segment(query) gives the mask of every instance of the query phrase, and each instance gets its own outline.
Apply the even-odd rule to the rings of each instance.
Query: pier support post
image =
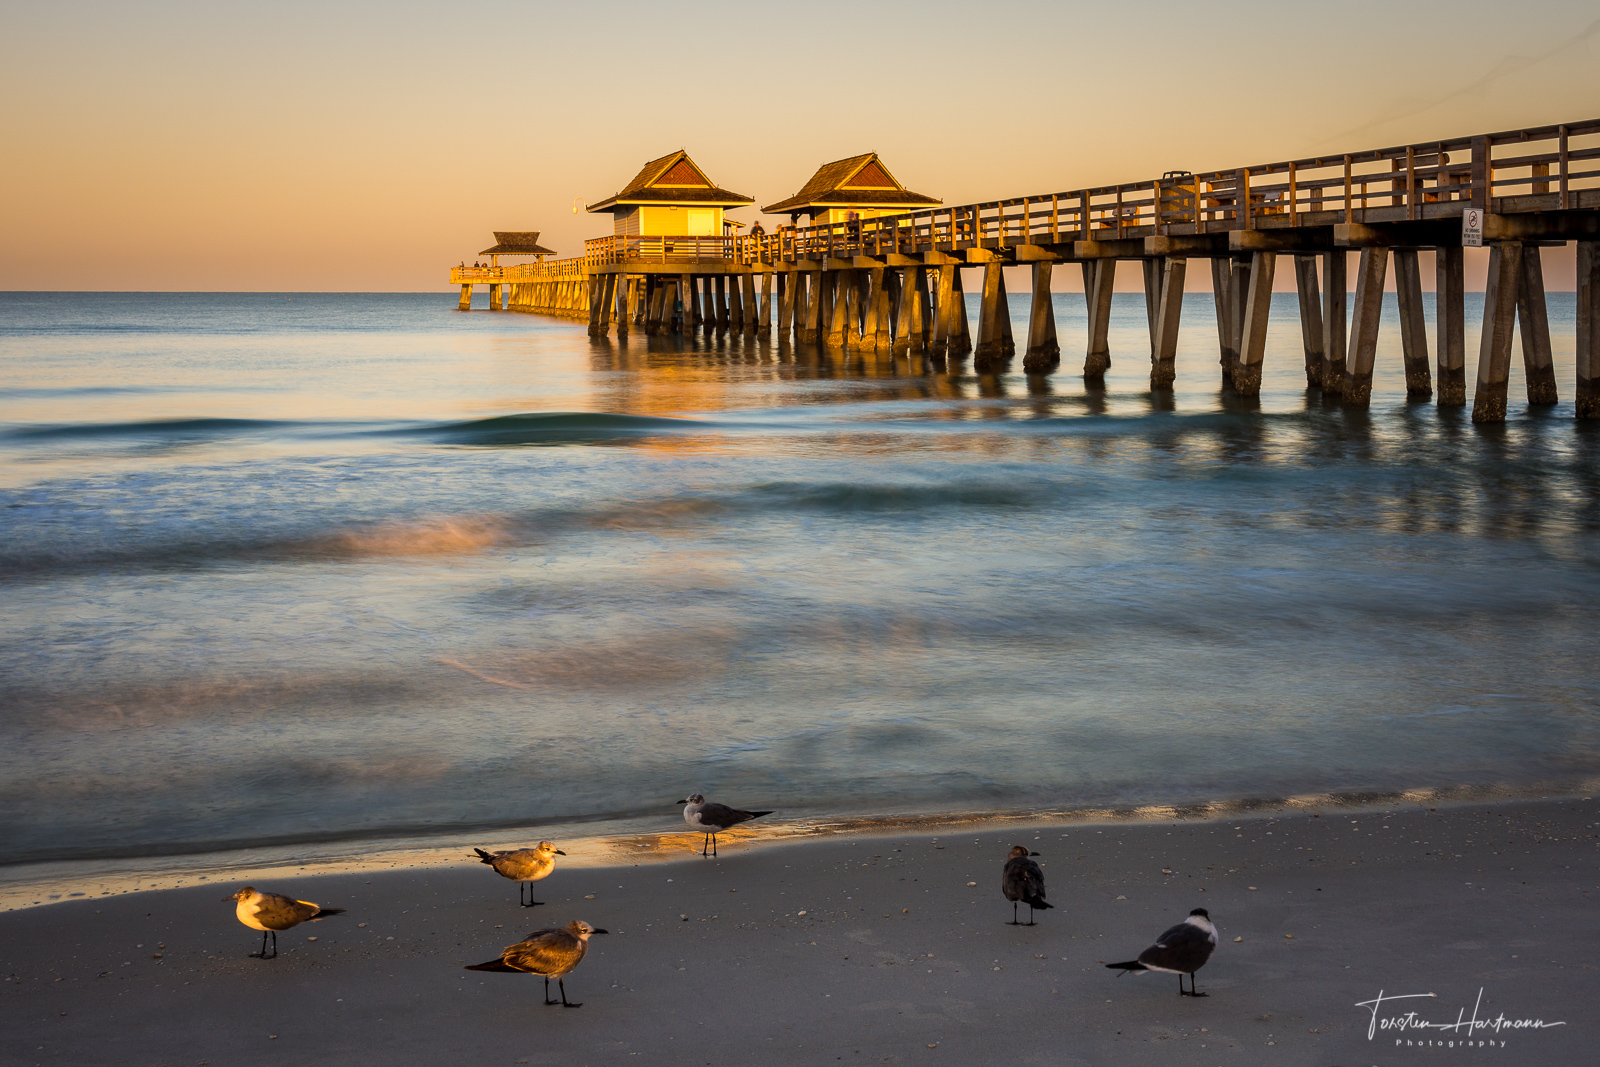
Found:
[[[682,308],[681,330],[686,335],[690,335],[701,322],[701,314],[697,286],[693,275],[686,273],[679,276],[679,291]]]
[[[1404,368],[1408,401],[1428,401],[1432,396],[1431,373],[1418,256],[1414,248],[1395,251],[1395,276]]]
[[[1175,380],[1175,359],[1184,294],[1187,263],[1185,259],[1168,257],[1162,259],[1150,384],[1151,391],[1172,390]]]
[[[1243,397],[1259,397],[1275,270],[1276,252],[1261,251],[1253,253],[1250,265],[1239,347],[1239,360],[1234,377],[1234,389]]]
[[[1517,301],[1519,331],[1524,361],[1526,385],[1529,405],[1554,405],[1559,401],[1553,365],[1540,248],[1537,244],[1526,244],[1523,251]]]
[[[658,276],[649,276],[651,290],[645,332],[649,335],[659,335],[663,330],[664,316],[671,313],[666,304],[667,287]]]
[[[1032,264],[1032,290],[1030,302],[1028,341],[1023,363],[1024,371],[1031,374],[1044,374],[1053,371],[1061,361],[1051,291],[1052,262],[1044,261]]]
[[[1011,312],[1003,267],[999,279],[999,290],[998,321],[1000,330],[1001,356],[1008,359],[1014,356],[1016,350]]]
[[[886,267],[873,267],[865,272],[867,296],[863,301],[864,318],[862,332],[862,347],[870,346],[876,349],[879,330],[888,324],[884,321],[880,321],[880,306],[884,290]],[[885,313],[881,318],[885,321],[887,317]]]
[[[825,285],[833,294],[825,343],[830,347],[843,347],[846,342],[847,324],[851,314],[852,295],[856,287],[854,271],[839,270],[828,273],[825,277]]]
[[[925,268],[914,266],[904,270],[899,286],[896,330],[892,351],[897,354],[920,354],[926,350],[925,327],[928,317],[926,273]]]
[[[490,311],[496,311],[503,310],[503,286],[498,284],[490,284],[489,288],[490,298]]]
[[[877,337],[877,343],[879,348],[892,354],[895,350],[896,339],[904,327],[900,319],[901,274],[898,270],[886,269],[883,276],[883,289]]]
[[[723,274],[718,274],[713,276],[716,309],[715,324],[718,329],[727,329],[730,321],[729,317],[730,313],[727,289],[727,277]]]
[[[1492,245],[1486,286],[1472,419],[1474,423],[1505,422],[1511,348],[1515,322],[1523,246],[1515,241]]]
[[[1326,396],[1335,397],[1342,396],[1347,342],[1348,289],[1347,266],[1347,253],[1341,250],[1322,254],[1323,274],[1323,349],[1322,388]]]
[[[980,300],[978,340],[973,352],[976,370],[983,370],[991,363],[1001,360],[1003,348],[999,325],[1001,313],[1001,292],[1003,264],[996,260],[992,260],[984,265],[983,282]]]
[[[1224,386],[1231,386],[1233,365],[1237,362],[1236,337],[1237,333],[1234,315],[1233,287],[1234,283],[1232,259],[1228,257],[1213,257],[1211,263],[1213,298],[1218,332],[1219,358]]]
[[[742,326],[745,333],[755,333],[757,329],[757,296],[754,271],[746,270],[740,277],[741,284],[743,320]]]
[[[458,310],[465,311],[469,311],[471,307],[472,283],[462,283],[461,290],[458,306]]]
[[[1582,419],[1600,418],[1600,241],[1582,240],[1576,242],[1576,393],[1575,416]]]
[[[1354,305],[1342,392],[1345,403],[1353,407],[1364,408],[1370,406],[1371,384],[1381,316],[1384,283],[1387,272],[1388,249],[1383,247],[1362,248],[1359,259]]]
[[[957,268],[950,264],[943,264],[939,270],[937,297],[932,337],[930,343],[929,350],[932,355],[943,355],[947,353],[952,321],[952,311],[955,300],[954,294],[957,281]]]
[[[679,312],[680,304],[680,290],[678,278],[669,277],[664,280],[663,313],[661,328],[664,333],[678,332],[681,328],[681,320]]]
[[[972,344],[961,269],[958,265],[954,270],[950,317],[950,332],[947,338],[946,353],[950,357],[962,358],[972,351]]]
[[[630,331],[631,316],[630,311],[630,298],[632,291],[632,278],[625,275],[617,275],[615,290],[615,310],[617,330],[619,339],[627,336]]]
[[[1162,260],[1158,258],[1144,258],[1141,262],[1152,362],[1154,362],[1157,344],[1157,321],[1159,314],[1162,273]]]
[[[644,326],[648,312],[648,301],[650,293],[649,277],[645,275],[633,276],[630,282],[631,287],[633,312],[633,321],[635,325]]]
[[[821,315],[822,285],[825,276],[822,271],[813,271],[806,274],[806,290],[804,307],[805,311],[803,325],[800,331],[800,342],[808,344],[817,344],[820,335],[822,319]]]
[[[1460,407],[1466,404],[1465,371],[1464,271],[1464,254],[1461,246],[1444,246],[1436,248],[1437,391],[1438,407]]]
[[[604,335],[602,329],[604,306],[602,298],[605,282],[605,275],[595,274],[587,278],[588,302],[588,333],[591,337]]]
[[[757,329],[760,333],[767,334],[772,326],[774,271],[767,271],[762,276],[762,284],[760,300],[760,309],[757,324]]]
[[[1322,389],[1324,356],[1323,350],[1324,334],[1320,293],[1318,285],[1316,257],[1312,255],[1295,255],[1294,261],[1307,386],[1316,389]]]
[[[1088,340],[1083,374],[1084,378],[1092,381],[1102,379],[1111,364],[1108,343],[1108,329],[1117,260],[1112,259],[1100,259],[1083,263],[1083,269],[1088,320]]]
[[[794,281],[802,276],[795,272],[785,271],[776,273],[777,295],[777,320],[776,324],[777,334],[780,339],[787,339],[790,335],[794,322],[795,286]]]

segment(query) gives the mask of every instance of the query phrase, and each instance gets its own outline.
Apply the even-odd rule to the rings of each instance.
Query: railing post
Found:
[[[1558,144],[1559,208],[1566,211],[1569,207],[1568,184],[1568,176],[1569,166],[1568,129],[1564,124],[1558,127]]]
[[[1487,212],[1491,194],[1489,183],[1492,172],[1490,165],[1490,147],[1487,136],[1474,136],[1471,141],[1471,206]]]
[[[1414,147],[1408,146],[1406,150],[1406,182],[1407,218],[1414,221],[1417,217],[1415,167],[1415,156]]]

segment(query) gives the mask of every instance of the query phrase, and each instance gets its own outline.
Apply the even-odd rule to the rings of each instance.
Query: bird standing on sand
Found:
[[[1135,961],[1107,964],[1107,968],[1130,972],[1159,971],[1179,974],[1180,995],[1208,996],[1195,991],[1194,974],[1209,958],[1217,945],[1217,933],[1206,909],[1197,908],[1192,910],[1186,921],[1165,931],[1153,945],[1142,952]],[[1190,989],[1185,992],[1183,985],[1183,974],[1190,975]]]
[[[498,959],[464,968],[469,970],[482,971],[527,973],[543,977],[545,984],[545,1004],[549,1006],[558,1003],[549,997],[548,982],[551,977],[557,978],[563,1007],[576,1008],[583,1005],[566,1001],[563,976],[573,971],[586,954],[589,937],[593,934],[607,934],[607,930],[593,927],[584,921],[575,920],[563,928],[538,930],[532,933],[523,941],[505,948]]]
[[[1013,919],[1009,925],[1022,925],[1017,918],[1018,901],[1030,903],[1030,921],[1027,925],[1034,925],[1034,909],[1049,909],[1054,906],[1045,901],[1045,884],[1042,868],[1029,857],[1040,855],[1019,844],[1012,848],[1004,865],[1001,886],[1004,896],[1013,903]]]
[[[323,908],[316,904],[273,893],[264,893],[247,885],[223,900],[237,901],[236,914],[240,922],[253,929],[263,931],[262,947],[258,953],[250,954],[251,958],[270,959],[277,956],[276,932],[289,929],[303,922],[319,920],[328,916],[344,913],[342,908]],[[268,956],[266,951],[268,935],[272,938],[272,955]]]
[[[712,857],[716,855],[716,835],[738,824],[770,814],[771,811],[746,811],[729,807],[719,803],[707,802],[701,793],[694,793],[679,803],[684,804],[683,814],[686,822],[692,827],[705,833]],[[701,855],[707,855],[705,843]]]
[[[503,877],[517,881],[519,885],[519,906],[527,907],[538,906],[544,904],[533,899],[532,883],[548,876],[554,870],[554,857],[567,855],[550,842],[542,841],[536,848],[501,851],[490,853],[478,848],[474,849],[481,862],[491,866]],[[527,903],[523,903],[523,886],[527,887]]]

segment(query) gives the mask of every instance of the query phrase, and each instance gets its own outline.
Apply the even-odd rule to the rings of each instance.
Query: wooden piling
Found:
[[[1083,376],[1090,381],[1102,379],[1111,364],[1108,342],[1108,330],[1117,261],[1113,259],[1098,259],[1084,263],[1085,291],[1088,314],[1088,339]]]
[[[1347,253],[1341,250],[1322,254],[1323,326],[1323,349],[1322,388],[1326,396],[1337,397],[1342,395],[1344,381],[1347,343],[1347,312],[1348,298]]]
[[[1343,400],[1348,406],[1364,408],[1370,405],[1372,377],[1381,316],[1383,294],[1389,251],[1383,247],[1368,247],[1361,250],[1358,262],[1358,272],[1342,393]]]
[[[1269,321],[1276,256],[1276,252],[1260,251],[1252,254],[1239,349],[1239,362],[1234,373],[1234,388],[1242,397],[1259,397],[1266,339]]]
[[[1157,348],[1157,324],[1161,300],[1162,268],[1162,259],[1157,257],[1148,257],[1141,260],[1142,276],[1150,341],[1151,361],[1155,363]]]
[[[1023,367],[1026,372],[1036,374],[1048,373],[1056,368],[1060,361],[1060,348],[1058,343],[1051,288],[1052,262],[1044,261],[1032,264],[1032,290],[1030,303],[1028,344],[1024,356]]]
[[[1252,262],[1249,256],[1231,258],[1229,267],[1230,273],[1228,289],[1229,319],[1233,332],[1229,347],[1232,361],[1223,371],[1223,380],[1225,385],[1232,389],[1242,352],[1242,347],[1246,326],[1246,314],[1250,293],[1250,274]]]
[[[952,264],[945,264],[940,267],[932,337],[929,346],[929,353],[935,355],[943,355],[947,353],[952,324],[956,287],[958,283],[958,268]]]
[[[831,282],[832,298],[825,342],[830,347],[844,347],[847,339],[847,324],[852,312],[851,297],[856,287],[855,271],[851,270],[838,270],[827,275],[825,281]]]
[[[1474,423],[1504,423],[1506,416],[1508,379],[1523,247],[1517,241],[1492,244],[1486,286],[1472,419]]]
[[[1187,260],[1179,258],[1165,257],[1162,263],[1156,330],[1155,348],[1153,352],[1150,387],[1154,391],[1172,390],[1175,380],[1175,360],[1185,285]]]
[[[1401,249],[1394,252],[1396,285],[1404,368],[1408,401],[1428,401],[1432,395],[1431,374],[1418,254],[1415,249]]]
[[[778,305],[776,329],[779,339],[786,339],[790,336],[794,322],[796,282],[802,280],[804,275],[791,271],[776,272],[777,298]]]
[[[1316,255],[1298,255],[1294,257],[1299,311],[1305,367],[1308,388],[1322,389],[1325,356],[1323,351],[1324,335],[1321,300],[1318,284]]]
[[[984,265],[983,284],[980,299],[978,340],[973,352],[976,368],[980,370],[1002,358],[1003,345],[1000,334],[999,321],[1001,314],[1001,283],[1003,264],[997,260],[991,260]]]
[[[900,271],[887,269],[883,273],[876,345],[882,351],[892,353],[895,349],[895,341],[901,328],[899,317],[900,305],[899,301],[901,285]]]
[[[1231,387],[1233,367],[1237,360],[1236,337],[1237,333],[1233,317],[1234,303],[1232,296],[1233,279],[1232,270],[1232,259],[1228,257],[1212,257],[1211,264],[1213,297],[1219,344],[1219,360],[1221,367],[1223,385]]]
[[[742,329],[747,333],[755,333],[757,329],[757,297],[754,272],[746,270],[741,277],[741,307],[743,312]]]
[[[679,279],[672,277],[664,279],[663,312],[661,327],[661,332],[666,333],[677,332],[682,328],[679,310]]]
[[[1437,402],[1439,407],[1460,407],[1466,404],[1465,369],[1464,277],[1464,251],[1459,245],[1436,248]]]
[[[758,331],[764,334],[769,332],[772,325],[773,311],[773,289],[775,272],[769,270],[762,275],[762,287],[760,301],[760,308],[757,326]]]
[[[631,320],[630,309],[631,279],[625,275],[615,275],[616,282],[614,291],[615,307],[615,320],[619,339],[627,336]]]
[[[469,311],[471,308],[472,283],[462,283],[461,290],[458,306],[458,310],[465,311]]]
[[[867,295],[863,302],[863,311],[862,346],[876,348],[878,334],[880,327],[880,305],[885,283],[886,267],[874,266],[863,272],[866,285]],[[883,321],[882,326],[887,326],[887,322]],[[881,316],[886,321],[887,314]]]
[[[592,336],[602,336],[603,310],[604,306],[601,297],[604,285],[604,275],[595,274],[588,276],[587,285],[589,299],[588,334]]]
[[[730,309],[727,288],[727,276],[722,274],[713,275],[715,293],[716,313],[715,324],[718,329],[728,329],[730,321]]]
[[[818,270],[805,273],[804,314],[799,339],[802,343],[815,344],[819,341],[822,321],[822,283],[826,276],[822,271]]]
[[[946,349],[947,356],[960,358],[971,352],[972,344],[961,269],[957,267],[953,276],[953,285],[950,314],[950,332],[947,338]]]
[[[1535,244],[1526,244],[1523,250],[1517,300],[1518,325],[1524,361],[1525,377],[1529,404],[1538,406],[1553,405],[1559,401],[1553,365],[1540,248]]]
[[[896,333],[893,351],[907,355],[922,354],[927,348],[927,328],[929,321],[929,307],[926,269],[916,266],[905,268],[900,284]]]
[[[1002,269],[999,280],[999,323],[1001,346],[1001,354],[1004,359],[1014,357],[1016,348],[1014,338],[1011,311],[1005,280],[1004,270]]]
[[[1579,239],[1576,243],[1576,390],[1575,413],[1578,418],[1589,419],[1600,418],[1600,241]]]

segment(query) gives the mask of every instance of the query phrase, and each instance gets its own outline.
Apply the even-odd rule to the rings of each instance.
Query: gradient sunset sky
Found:
[[[609,231],[609,217],[570,213],[575,197],[595,201],[619,189],[647,160],[684,146],[717,183],[769,203],[795,192],[820,162],[875,149],[908,187],[958,203],[1322,154],[1600,116],[1600,11],[1592,1],[1267,3],[819,2],[804,4],[658,3],[560,4],[9,2],[0,13],[0,75],[5,165],[0,174],[0,290],[442,291],[448,267],[491,243],[493,229],[535,229],[562,255],[581,254],[582,238]],[[1565,259],[1557,255],[1549,283],[1560,286]]]

